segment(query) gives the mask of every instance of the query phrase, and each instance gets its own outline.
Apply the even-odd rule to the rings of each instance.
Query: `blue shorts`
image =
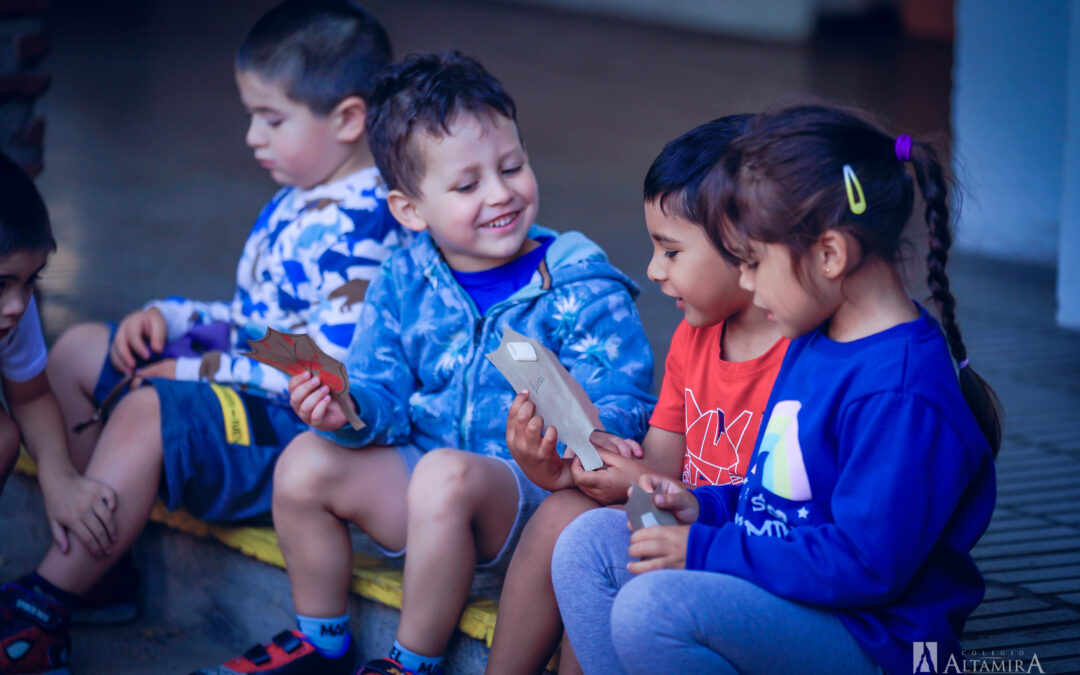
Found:
[[[502,547],[492,560],[477,563],[477,569],[500,576],[505,574],[514,550],[520,538],[526,523],[545,498],[551,493],[531,482],[513,460],[498,458],[510,468],[516,481],[518,496],[517,513],[510,532]],[[405,463],[410,476],[420,457],[420,451],[413,446],[397,447]],[[376,547],[387,557],[396,558],[406,554],[406,548],[395,551],[384,548],[376,543]]]
[[[150,378],[147,383],[155,388],[160,404],[163,470],[158,494],[169,510],[183,507],[198,519],[220,523],[251,522],[270,524],[273,469],[279,455],[293,438],[308,428],[285,402],[241,392],[234,388],[202,382]],[[125,375],[113,367],[107,352],[93,394],[95,403],[99,406]],[[110,344],[117,325],[110,324]],[[153,358],[138,364],[144,365],[158,359]],[[127,394],[126,388],[116,400]]]
[[[151,379],[147,382],[156,389],[160,404],[163,469],[158,495],[170,510],[182,506],[198,519],[221,523],[248,522],[270,524],[274,465],[285,446],[308,427],[297,416],[288,404],[239,391],[231,387],[200,382]]]

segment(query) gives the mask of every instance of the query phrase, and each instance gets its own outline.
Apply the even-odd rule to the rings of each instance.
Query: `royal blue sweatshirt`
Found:
[[[686,568],[721,572],[744,578],[781,597],[834,611],[867,654],[889,672],[911,672],[913,642],[937,641],[941,664],[953,653],[961,660],[959,639],[965,620],[983,598],[984,582],[969,552],[990,522],[995,500],[995,475],[991,451],[961,393],[946,343],[937,323],[920,307],[920,318],[863,339],[841,344],[828,338],[823,327],[792,342],[767,406],[767,414],[744,486],[703,487],[695,491],[701,506],[699,521],[691,527]]]

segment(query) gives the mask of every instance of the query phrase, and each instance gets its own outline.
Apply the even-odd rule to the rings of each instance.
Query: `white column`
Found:
[[[1078,0],[959,0],[957,4],[953,103],[954,169],[967,193],[958,225],[957,247],[1007,259],[1054,264],[1058,261],[1065,120],[1066,77],[1069,40],[1069,7]]]

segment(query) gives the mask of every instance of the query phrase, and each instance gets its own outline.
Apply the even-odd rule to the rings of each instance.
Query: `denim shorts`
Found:
[[[147,383],[157,391],[160,405],[163,470],[158,494],[170,510],[182,506],[198,519],[220,523],[244,522],[270,524],[271,517],[273,473],[276,462],[286,445],[309,427],[302,422],[287,403],[239,391],[231,387],[209,383],[151,378]]]

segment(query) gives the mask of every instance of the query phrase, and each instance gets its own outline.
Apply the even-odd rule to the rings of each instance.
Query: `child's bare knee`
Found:
[[[417,464],[410,480],[408,491],[408,503],[410,512],[419,509],[438,511],[457,505],[463,504],[480,487],[474,485],[476,456],[461,451],[450,449],[435,449],[425,454]]]
[[[102,363],[109,346],[109,330],[106,325],[98,323],[83,323],[69,328],[59,337],[49,353],[49,364],[51,373],[64,374],[69,373],[81,363],[92,363],[96,369]]]
[[[304,432],[288,444],[278,460],[275,468],[273,489],[275,502],[279,499],[307,499],[322,494],[341,474],[341,468],[337,453],[331,451],[326,441],[311,432]]]

